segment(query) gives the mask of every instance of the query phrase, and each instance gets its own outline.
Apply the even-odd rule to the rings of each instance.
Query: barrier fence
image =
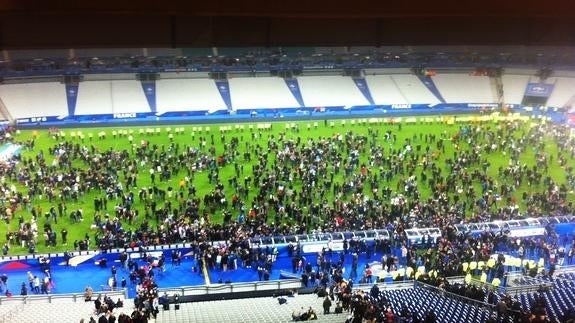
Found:
[[[197,286],[188,286],[180,287],[162,288],[158,289],[160,294],[167,293],[168,295],[189,296],[230,293],[243,292],[283,290],[300,289],[302,286],[301,280],[291,279],[289,280],[279,280],[259,282],[236,283],[232,284],[217,284]]]
[[[69,294],[45,294],[21,296],[0,297],[0,305],[14,305],[21,304],[44,303],[60,303],[85,301],[85,297],[84,293],[73,293]],[[100,293],[109,296],[113,299],[121,298],[128,299],[128,289],[119,289],[112,291],[103,291],[105,292],[94,291],[94,295],[96,295]],[[94,296],[91,297],[94,299]]]
[[[0,315],[0,323],[11,322],[14,315],[25,309],[25,305],[31,304],[48,303],[60,304],[80,302],[86,302],[84,293],[73,293],[71,294],[53,294],[47,295],[43,294],[39,295],[15,296],[9,297],[0,297],[0,308],[10,308],[8,311]],[[106,291],[104,294],[115,300],[119,298],[128,299],[128,289],[119,289],[112,291]],[[94,294],[98,294],[98,291],[94,291]],[[92,296],[92,300],[94,300],[94,296]]]
[[[486,310],[492,315],[495,311],[495,305],[490,304],[482,301],[480,301],[456,294],[437,287],[416,281],[414,284],[414,287],[428,290],[436,294],[456,300],[462,303],[468,304]]]
[[[396,290],[409,289],[414,288],[415,281],[413,280],[405,280],[407,281],[402,281],[387,283],[381,283],[377,284],[379,289],[382,290]],[[352,286],[355,289],[359,289],[366,290],[371,288],[374,284],[360,284]]]

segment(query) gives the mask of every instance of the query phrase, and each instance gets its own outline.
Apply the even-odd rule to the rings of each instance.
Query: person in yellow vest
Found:
[[[480,276],[480,280],[482,283],[486,283],[487,281],[487,275],[485,271],[482,271],[481,278]]]

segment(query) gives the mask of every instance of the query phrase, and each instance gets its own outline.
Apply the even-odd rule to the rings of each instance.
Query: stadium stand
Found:
[[[232,105],[233,109],[240,110],[240,109],[263,108],[289,108],[298,107],[299,105],[293,96],[290,92],[283,79],[278,77],[255,77],[251,78],[233,78],[229,79],[230,90]]]
[[[334,310],[337,303],[343,300],[339,294],[335,296],[330,307],[330,314],[323,314],[323,304],[324,298],[316,294],[297,294],[293,297],[283,297],[287,302],[281,306],[277,297],[254,298],[185,303],[180,304],[179,310],[174,310],[174,304],[169,305],[171,309],[159,312],[156,322],[180,322],[186,318],[192,318],[196,321],[207,322],[285,322],[294,321],[292,314],[312,308],[317,315],[319,322],[345,322],[360,307],[358,303],[364,300],[383,307],[384,311],[379,311],[375,314],[384,316],[388,309],[398,316],[407,309],[411,316],[423,320],[430,310],[434,311],[439,322],[459,322],[463,319],[475,322],[485,321],[492,311],[492,306],[454,295],[446,297],[448,293],[428,285],[415,285],[411,284],[411,288],[387,289],[385,285],[380,285],[381,290],[374,294],[370,292],[371,285],[355,289],[349,303],[351,311],[344,310],[342,314],[335,314]]]
[[[471,322],[480,322],[485,320],[489,313],[478,307],[468,304],[462,302],[432,291],[426,288],[414,288],[410,289],[393,291],[381,291],[380,297],[387,300],[390,304],[393,311],[397,314],[405,305],[413,313],[423,319],[428,311],[433,310],[437,316],[438,322],[452,322],[454,323],[468,320]]]
[[[451,74],[439,73],[432,78],[447,103],[497,103],[497,94],[491,83],[490,78],[486,76],[475,76],[467,74]]]
[[[369,103],[356,86],[350,77],[338,76],[306,76],[298,78],[301,91],[305,105],[309,107],[328,106],[368,105]]]
[[[4,323],[5,321],[8,322],[15,315],[22,310],[23,306],[22,304],[4,304],[4,301],[3,303],[0,307],[0,322]]]
[[[213,80],[207,79],[163,79],[156,82],[157,100],[157,110],[159,113],[173,111],[215,110],[225,110],[226,106],[219,93],[215,85]]]
[[[321,310],[323,303],[323,298],[315,294],[305,295],[301,294],[294,297],[286,297],[287,301],[287,305],[281,305],[276,297],[265,297],[230,300],[223,300],[194,302],[178,304],[181,307],[177,310],[172,308],[158,313],[157,321],[162,322],[184,322],[188,321],[209,322],[287,322],[293,319],[293,314],[301,311],[305,311],[311,306],[317,314],[319,322],[344,322],[349,314],[331,315],[323,315]],[[363,294],[356,289],[353,295],[361,295],[363,299],[358,299],[357,302],[365,301],[368,308],[371,304],[376,307],[379,315],[387,313],[386,308],[397,314],[405,308],[409,312],[414,313],[419,319],[423,319],[432,307],[439,322],[459,322],[463,321],[478,322],[482,322],[486,320],[491,313],[492,304],[479,304],[472,299],[466,300],[462,298],[460,294],[448,295],[445,288],[444,290],[438,283],[439,288],[416,283],[412,283],[413,287],[397,290],[385,290],[378,293],[374,293],[367,297],[363,298]],[[394,243],[398,244],[393,247],[394,253],[397,257],[397,264],[403,266],[412,261],[414,267],[427,262],[428,266],[431,266],[431,259],[434,255],[428,254],[422,259],[418,259],[417,237],[421,238],[421,250],[426,249],[430,250],[436,247],[441,252],[436,258],[440,260],[435,263],[439,263],[443,272],[447,275],[459,274],[463,271],[467,271],[467,275],[471,275],[471,271],[466,269],[460,270],[460,268],[466,268],[462,262],[464,258],[470,256],[460,252],[465,248],[459,248],[468,243],[472,246],[477,245],[471,241],[479,237],[466,237],[464,241],[455,242],[468,233],[469,230],[459,231],[459,225],[456,233],[454,227],[446,225],[440,229],[444,232],[442,238],[438,240],[432,239],[433,242],[430,242],[429,230],[424,232],[423,226],[420,232],[414,232],[413,227],[408,227],[408,231],[402,226],[395,228],[389,226],[389,221],[386,229],[383,229],[388,237],[393,234]],[[143,92],[141,85],[138,81],[131,80],[117,81],[88,81],[80,83],[80,90],[76,112],[79,115],[113,113],[149,112],[149,105]],[[158,112],[163,113],[173,111],[183,112],[188,111],[199,110],[203,111],[226,110],[226,106],[213,80],[206,78],[202,79],[164,79],[157,81],[157,90]],[[547,313],[552,320],[558,322],[565,322],[564,317],[569,309],[573,308],[573,298],[575,295],[575,289],[570,281],[573,277],[571,273],[566,273],[558,278],[541,277],[540,280],[531,280],[522,276],[516,280],[517,286],[511,287],[525,288],[524,290],[518,289],[514,289],[516,297],[520,299],[524,309],[530,309],[534,307],[533,304],[538,302],[541,297],[544,299],[547,306]],[[233,108],[238,109],[266,108],[293,107],[297,106],[297,102],[287,87],[284,81],[280,78],[263,77],[261,78],[230,78],[229,80],[231,99]],[[301,76],[298,79],[305,103],[307,107],[320,106],[335,106],[368,105],[367,100],[354,83],[350,77],[336,76],[332,76],[335,74],[325,73],[331,76]],[[90,316],[94,313],[94,304],[90,302],[85,303],[82,301],[70,305],[66,305],[67,310],[65,314],[51,310],[60,304],[60,300],[64,303],[65,298],[61,299],[57,296],[48,298],[50,301],[46,302],[47,298],[35,297],[26,298],[25,302],[21,304],[17,303],[13,304],[1,302],[0,313],[0,317],[4,317],[3,321],[18,322],[34,322],[38,321],[38,317],[42,317],[42,320],[49,321],[75,321],[82,317],[86,318]],[[377,104],[416,104],[421,103],[434,104],[438,103],[438,98],[421,82],[417,76],[408,74],[396,74],[394,75],[376,75],[366,77],[369,86]],[[494,89],[493,79],[485,76],[473,76],[466,74],[445,74],[440,73],[432,78],[443,96],[451,103],[495,103],[497,95]],[[241,232],[243,228],[239,225],[234,227],[227,225],[217,232],[209,230],[206,231],[207,241],[202,241],[198,248],[197,244],[192,248],[191,255],[199,255],[199,251],[194,249],[197,248],[204,253],[196,259],[198,264],[203,264],[203,268],[206,281],[206,284],[210,285],[210,278],[209,273],[215,271],[220,274],[218,267],[234,264],[234,271],[237,264],[230,260],[228,252],[229,247],[231,251],[232,259],[237,260],[235,250],[241,251],[237,248],[239,244],[227,246],[223,241],[229,240],[229,237],[234,236],[234,232]],[[318,266],[317,272],[321,271],[315,279],[314,277],[314,282],[319,281],[327,287],[332,283],[331,279],[336,282],[344,277],[343,274],[345,254],[338,265],[342,271],[341,273],[335,273],[331,264],[333,255],[331,248],[336,239],[332,240],[331,235],[327,233],[320,235],[315,233],[309,235],[303,234],[299,234],[297,239],[298,245],[302,241],[304,250],[307,248],[309,254],[315,253],[311,247],[319,247],[323,249],[322,245],[329,245],[329,263],[322,259],[328,251],[324,249],[317,258],[312,258],[308,256],[310,261],[309,265],[315,262]],[[243,246],[243,242],[253,246],[257,245],[257,259],[269,259],[269,261],[258,263],[257,273],[264,272],[268,275],[264,280],[269,279],[269,273],[272,263],[276,261],[270,259],[275,259],[280,252],[273,251],[267,247],[275,247],[282,244],[277,241],[282,241],[288,244],[288,238],[278,236],[273,238],[265,237],[270,234],[269,232],[259,237],[259,232],[256,240],[252,240],[257,243],[250,243],[246,240],[242,241],[242,245],[243,250],[251,249],[246,253],[247,257],[241,261],[247,261],[240,266],[251,269],[251,262],[256,259],[252,259],[251,255],[256,249]],[[547,128],[543,123],[539,126],[535,125],[528,135],[522,135],[527,138],[531,138],[529,144],[523,141],[510,143],[503,141],[501,150],[507,149],[505,145],[516,147],[526,147],[535,143],[547,133],[553,134],[557,137],[557,141],[565,143],[567,141],[561,139],[565,137],[562,129],[556,129],[551,125]],[[507,81],[503,81],[504,87],[507,86],[506,93],[506,100],[520,103],[525,85],[534,76],[522,75],[509,75]],[[563,193],[567,194],[567,187],[562,187],[560,193],[557,189],[547,195],[535,198],[529,204],[532,206],[539,204],[546,206],[539,213],[547,214],[548,210],[552,209],[560,213],[564,211],[556,210],[560,207],[555,207],[555,203],[565,209],[571,209],[564,212],[568,214],[572,214],[572,207],[571,203],[567,206],[558,198],[555,197]],[[575,78],[558,77],[548,79],[547,82],[552,82],[556,84],[555,90],[557,91],[552,98],[556,104],[561,106],[572,99],[572,94],[570,93],[575,86]],[[369,234],[366,232],[360,240],[351,240],[356,248],[356,254],[362,253],[366,252],[366,257],[370,258],[374,248],[377,253],[378,248],[383,249],[389,247],[389,251],[384,252],[391,255],[391,248],[387,242],[377,241],[373,247],[370,238],[374,238],[374,232],[372,229]],[[481,257],[489,257],[489,252],[500,252],[503,250],[517,254],[519,252],[513,251],[515,240],[513,239],[508,240],[512,243],[507,244],[507,238],[503,249],[500,246],[502,237],[493,235],[489,235],[481,238],[484,243],[488,243],[490,246],[484,250],[486,254]],[[57,111],[46,106],[45,101],[50,100],[49,106],[54,104],[52,97],[40,97],[42,101],[36,100],[32,102],[19,103],[9,107],[19,110],[27,111],[26,104],[34,104],[34,106],[43,107],[42,111]],[[501,207],[497,209],[498,214],[489,214],[486,212],[481,216],[487,216],[484,218],[479,218],[475,220],[486,222],[493,216],[495,217],[510,218],[515,215],[514,208]],[[164,253],[160,252],[160,260],[154,258],[151,252],[145,260],[150,266],[145,268],[150,268],[154,268],[152,264],[156,263],[158,277],[164,277],[165,274],[163,265],[158,265],[164,263]],[[447,207],[451,205],[450,201],[439,202],[431,201],[422,203],[422,210],[431,210],[437,208],[440,210],[447,211]],[[178,235],[161,237],[168,244],[170,239],[176,242],[186,241],[185,234],[182,238],[182,232],[187,233],[179,229],[184,229],[183,222],[179,224],[173,224],[173,228],[177,228]],[[55,84],[59,86],[54,92],[62,94],[58,99],[58,103],[62,103],[59,109],[63,109],[65,114],[67,113],[64,89],[62,85],[54,83],[43,83],[36,85],[40,87],[49,84]],[[295,267],[301,262],[302,272],[305,261],[299,255],[300,250],[298,246],[296,254],[292,259],[293,273],[287,272],[292,276],[298,278],[299,272],[299,268],[296,272]],[[211,196],[207,195],[203,203],[216,211],[216,204],[219,203],[223,204],[227,202],[224,194],[222,199],[216,199],[213,194]],[[363,205],[356,207],[350,207],[350,211],[349,216],[353,216],[356,214],[363,216],[365,210],[372,211],[376,208],[372,204],[367,207]],[[392,202],[390,217],[394,214],[399,215],[403,210],[396,206],[404,202],[403,196],[392,199],[398,202]],[[117,199],[123,189],[116,189],[118,190],[111,189],[107,191],[106,199],[102,198],[102,200],[98,199],[97,203],[102,203],[102,201]],[[451,139],[453,141],[458,140],[460,135],[471,141],[476,139],[468,132],[470,128],[465,127]],[[97,237],[96,240],[102,250],[112,250],[113,241],[106,241]],[[509,170],[501,168],[499,176],[506,180],[510,178],[509,173],[516,174],[517,170],[510,166]],[[346,138],[347,142],[356,143],[362,145],[364,140],[363,137],[356,137],[350,132]],[[553,288],[543,290],[533,293],[533,290],[544,285],[543,279],[548,279],[553,282]],[[452,216],[452,221],[460,221],[457,217],[459,210],[454,210],[449,212],[449,216],[447,212],[440,212],[445,214],[441,216],[442,220]],[[424,220],[426,216],[430,222],[428,214],[418,214],[412,213],[414,218],[420,217],[421,222],[414,224],[414,229],[424,225]],[[540,224],[540,230],[545,233],[540,233],[537,235],[553,238],[552,230]],[[136,269],[131,273],[141,273],[139,277],[147,275],[144,267],[139,267],[136,263],[132,263]],[[111,149],[109,155],[113,165],[118,168],[123,166],[119,159],[115,159]],[[350,193],[354,188],[355,182],[351,181],[349,185],[345,183],[342,192]],[[117,215],[124,215],[127,217],[134,215],[130,212],[130,208],[126,208],[122,210],[117,209]],[[460,169],[464,169],[468,166],[465,158],[457,160],[456,166]],[[216,169],[215,159],[213,164],[206,163],[199,166],[206,170],[210,167],[210,175],[212,170]],[[264,191],[267,185],[271,187],[276,184],[268,184],[264,179],[264,183],[258,182],[256,186],[260,187],[261,192],[268,193]],[[357,261],[354,266],[352,263],[352,270],[355,274],[345,275],[350,277],[351,281],[355,281],[357,274]],[[340,49],[333,51],[325,48],[326,53],[345,54],[347,50],[340,47]],[[99,217],[94,217],[95,228],[102,227],[108,229],[108,223],[103,227]],[[171,175],[168,171],[164,171],[160,176],[160,181],[169,180]],[[513,234],[520,232],[509,226],[506,234],[514,238]],[[491,233],[491,225],[489,230],[484,231],[483,227],[476,227],[479,236],[487,232]],[[490,136],[492,136],[491,130],[480,128],[482,127],[476,126],[477,132],[484,131]],[[497,268],[501,268],[501,274],[500,278],[504,279],[504,267],[503,263],[499,263]],[[369,134],[373,136],[374,147],[376,139],[379,135],[379,132],[371,132],[370,128]],[[473,150],[468,156],[477,156],[484,151]],[[568,163],[567,159],[562,160],[562,156],[558,156],[559,163],[563,166]],[[475,263],[475,275],[479,274],[478,263],[474,261],[469,263],[469,267],[473,263]],[[409,193],[412,188],[413,183],[406,183],[405,191]],[[313,240],[324,241],[316,244],[306,244],[307,239]],[[555,257],[556,250],[556,246],[549,248],[548,252]],[[166,192],[160,189],[153,193],[165,197]],[[167,161],[172,164],[180,164],[184,162],[185,157],[177,161]],[[142,196],[145,196],[147,190],[141,190],[138,203],[141,202]],[[376,227],[382,228],[387,224],[382,221],[381,223],[372,224]],[[222,142],[225,138],[224,131],[230,131],[231,127],[227,130],[220,128],[220,132],[222,135]],[[299,131],[293,123],[290,127],[286,125],[286,129],[291,128],[294,132]],[[485,201],[482,196],[475,204],[481,206]],[[518,246],[524,242],[526,247],[530,241],[523,241],[518,238],[517,243]],[[542,159],[540,167],[547,167],[547,159]],[[10,92],[7,97],[13,96],[19,91],[4,90]],[[481,183],[485,185],[484,189],[487,193],[491,196],[492,190],[487,190],[487,183]],[[451,184],[447,190],[456,192],[457,188]],[[509,137],[514,137],[513,132],[502,131],[503,135],[509,134]],[[395,267],[395,257],[391,259],[389,267]],[[98,169],[99,164],[95,160],[91,169]],[[410,246],[410,250],[399,245],[402,240],[406,245]],[[230,49],[228,54],[235,55],[239,55],[240,53]],[[145,305],[143,301],[141,305],[136,304],[136,307],[149,307],[149,302]],[[294,250],[292,245],[286,247],[288,254]],[[371,270],[368,265],[364,273],[370,272],[369,281],[371,281]],[[503,232],[504,227],[494,224],[498,228],[497,232]],[[133,303],[137,303],[130,301],[130,305],[126,309],[131,312]],[[158,296],[154,290],[154,295],[149,299],[157,300]],[[466,193],[470,196],[469,200],[473,200],[475,193]],[[206,294],[218,297],[215,293],[210,293],[206,287]],[[442,136],[438,142],[447,141],[447,137]],[[325,231],[334,231],[334,227],[326,227]],[[157,127],[156,132],[160,138],[161,128]],[[244,185],[247,187],[250,180],[247,176]],[[225,156],[221,156],[221,161],[223,165],[226,161]],[[39,111],[34,108],[31,113],[38,115]],[[254,155],[260,155],[259,148],[254,151]],[[172,261],[177,258],[178,263],[181,259],[181,255],[177,255]],[[65,137],[65,132],[63,131],[55,137],[59,136]],[[127,197],[123,203],[133,203]],[[502,300],[506,295],[500,294],[498,300]],[[228,181],[228,186],[232,185],[235,179]],[[318,146],[314,146],[317,151],[324,151]],[[3,85],[0,89],[0,95],[4,100],[2,89]],[[428,138],[426,133],[424,143],[428,144]],[[367,281],[365,276],[358,281],[363,282]],[[353,313],[357,313],[357,304],[355,304]],[[550,243],[554,245],[558,242],[551,239]],[[573,151],[571,148],[571,158],[569,162],[573,160]],[[510,194],[502,193],[504,195],[508,195],[509,199],[508,204],[511,200]],[[114,246],[117,250],[122,245],[116,244]],[[433,139],[429,139],[430,143],[437,139],[433,135]],[[183,191],[185,184],[185,180],[181,186],[181,190]],[[339,217],[330,223],[338,223]],[[328,278],[324,281],[322,277],[327,277],[331,275],[334,277]],[[322,62],[321,58],[314,57],[318,62]],[[480,164],[481,160],[475,160],[473,163]],[[155,275],[153,269],[147,274],[152,273],[151,277]],[[422,141],[423,133],[420,133],[419,140]],[[382,172],[380,180],[387,175]],[[102,262],[103,258],[98,260],[98,267]],[[535,182],[540,182],[541,178],[536,180],[529,178]],[[355,225],[362,225],[362,221],[358,221]],[[337,233],[342,237],[347,237],[343,233]],[[159,242],[154,242],[154,250],[158,250],[155,246]],[[83,247],[78,246],[73,248],[82,250]],[[256,292],[264,291],[264,289],[255,289]],[[486,151],[496,148],[490,148],[486,145]],[[56,217],[56,210],[54,207],[54,221]],[[401,130],[401,123],[398,123],[399,132]],[[355,120],[350,120],[350,124],[355,124]],[[140,136],[144,133],[143,129],[140,129]],[[523,199],[532,198],[529,196],[525,195]],[[20,92],[26,92],[30,89],[20,90]],[[74,148],[70,145],[72,151],[80,149]],[[568,147],[559,146],[566,151]],[[295,233],[291,232],[290,234],[293,239]],[[566,242],[571,240],[565,235]],[[396,273],[400,272],[402,268],[395,270]],[[209,130],[204,130],[205,134],[209,134]],[[220,241],[217,245],[213,245],[215,241]],[[283,266],[289,266],[285,260]],[[311,129],[311,122],[306,128]],[[267,225],[260,226],[267,230]],[[392,134],[389,131],[388,135],[391,139]],[[126,186],[133,184],[130,180]],[[240,131],[237,125],[236,126],[236,132]],[[438,144],[437,148],[440,149],[442,144]],[[170,132],[170,128],[166,128],[166,132]],[[463,206],[463,215],[466,208],[467,207]],[[256,210],[254,209],[252,214],[256,215]],[[130,263],[127,267],[132,271]],[[345,124],[346,120],[342,120],[342,125]],[[396,160],[390,163],[390,165],[395,164]],[[41,91],[48,92],[43,87]],[[294,283],[301,284],[296,279]],[[213,133],[212,136],[212,145],[217,145],[213,143]],[[364,118],[362,124],[367,123]],[[114,139],[116,138],[116,133],[113,133]],[[414,141],[418,139],[414,134]],[[488,167],[488,165],[484,162],[484,167]],[[140,231],[147,231],[146,227]],[[225,256],[227,261],[221,260]],[[327,128],[327,119],[324,124]],[[515,128],[513,123],[508,124]],[[152,168],[151,175],[155,174]],[[301,204],[308,203],[302,200]],[[317,262],[310,259],[319,259]],[[190,296],[182,293],[181,296]],[[395,143],[395,135],[393,135],[393,140]],[[346,239],[342,244],[348,243]],[[417,122],[415,117],[412,122]],[[193,212],[198,212],[194,207]],[[255,269],[250,271],[255,274]],[[216,280],[213,276],[212,283]],[[230,287],[230,292],[235,288]],[[123,52],[117,52],[118,56]],[[378,154],[375,150],[372,154]],[[374,160],[374,163],[382,161]],[[570,174],[570,179],[572,184],[572,177]],[[208,178],[211,184],[212,178]],[[271,194],[271,200],[275,194]],[[290,239],[290,243],[296,241]],[[449,245],[449,247],[443,247],[443,245]],[[138,257],[142,258],[144,257],[138,254]],[[530,292],[524,292],[530,288]],[[510,320],[502,320],[507,323]],[[394,175],[389,173],[390,178]],[[252,132],[252,127],[250,126],[250,132]],[[89,156],[87,152],[82,153]],[[341,246],[344,250],[348,248]],[[317,49],[321,52],[324,49]],[[241,143],[244,140],[242,135]],[[361,176],[368,176],[365,173]],[[398,183],[398,190],[401,187]],[[109,230],[112,230],[111,223]],[[48,240],[45,245],[48,247]],[[382,267],[385,262],[382,260]],[[513,269],[518,272],[520,269]],[[177,135],[179,130],[175,130]],[[165,164],[161,164],[163,169]],[[241,172],[237,168],[236,172]],[[283,185],[281,191],[283,195]],[[463,190],[457,194],[462,194]],[[494,200],[498,199],[494,195]],[[276,203],[276,199],[271,202]],[[336,216],[333,212],[331,216]],[[441,235],[441,230],[437,230]],[[401,237],[398,232],[402,232]],[[165,250],[163,245],[161,250]],[[417,261],[422,261],[418,265]],[[508,267],[513,266],[508,263]],[[489,280],[494,284],[494,280]],[[76,135],[69,134],[71,137]],[[233,196],[238,199],[241,197]],[[126,238],[125,242],[130,241]],[[13,98],[11,103],[15,102]],[[485,141],[485,138],[479,140]],[[187,157],[192,159],[191,155]],[[117,191],[120,191],[117,197]],[[437,243],[440,246],[433,245]],[[262,249],[265,245],[265,251]],[[278,142],[282,143],[283,139]],[[520,263],[516,268],[521,266]],[[130,52],[136,54],[138,52]],[[110,185],[116,184],[112,182]],[[271,245],[270,241],[274,241]],[[302,282],[304,280],[302,274]],[[109,288],[113,288],[111,284]],[[23,98],[22,101],[28,98]],[[17,117],[22,117],[18,114]],[[252,138],[256,137],[253,134]],[[248,155],[247,159],[251,158]],[[220,163],[220,158],[217,162]],[[480,245],[477,248],[479,251]],[[407,262],[403,263],[404,259]],[[335,151],[337,149],[331,148]],[[307,280],[305,284],[307,287]],[[27,86],[26,84],[21,86]],[[209,129],[208,127],[203,129]],[[122,160],[125,160],[122,156]],[[155,290],[155,287],[151,289]],[[569,144],[564,145],[569,146]],[[457,172],[452,173],[457,174]]]
[[[126,80],[119,81],[91,81],[79,83],[78,96],[75,113],[77,115],[109,114],[124,113],[149,112],[150,109],[143,92],[142,87],[139,82]]]
[[[554,88],[550,97],[547,102],[547,106],[554,107],[564,107],[568,101],[570,101],[574,95],[575,83],[575,78],[559,77],[552,77],[548,79],[547,78],[546,83],[554,84]]]
[[[93,302],[80,302],[76,303],[66,303],[65,305],[66,311],[54,311],[55,303],[41,303],[27,304],[22,306],[20,310],[11,317],[12,322],[30,323],[37,322],[40,316],[44,320],[52,322],[75,322],[82,318],[86,319],[94,315],[94,306]]]
[[[100,48],[79,48],[74,50],[77,52],[75,54],[79,57],[83,57],[96,58],[109,56],[128,57],[137,56],[142,55],[142,48],[104,48],[106,49]]]
[[[399,90],[403,93],[407,100],[411,104],[434,104],[439,103],[439,100],[430,92],[428,88],[423,85],[415,75],[409,75],[406,74],[402,75],[392,75],[391,77],[394,81]]]
[[[323,315],[322,303],[323,299],[314,294],[300,295],[293,297],[286,297],[287,303],[280,305],[276,297],[242,299],[204,302],[182,303],[179,310],[174,310],[174,306],[172,303],[169,311],[159,311],[156,321],[159,323],[176,322],[184,322],[188,319],[192,319],[196,322],[236,322],[240,323],[261,322],[291,322],[294,311],[308,310],[310,307],[314,309],[319,319],[314,322],[345,322],[348,314],[335,314]]]
[[[365,77],[373,97],[376,104],[388,105],[389,104],[435,104],[440,102],[437,99],[421,82],[415,75],[401,74],[396,75],[369,75]]]
[[[507,104],[521,104],[524,96],[526,87],[528,82],[530,82],[531,77],[527,75],[512,75],[506,74],[502,76],[504,95],[504,102]]]
[[[404,73],[369,75],[364,78],[375,105],[410,104],[440,104],[438,96],[443,96],[448,104],[463,106],[467,103],[497,103],[493,80],[486,76],[473,76],[465,74],[438,74],[431,79],[438,87],[438,93],[432,93],[417,76]],[[134,75],[126,74],[115,80],[99,80],[106,74],[91,74],[88,81],[80,82],[74,116],[104,115],[128,113],[148,113],[153,112],[139,81],[123,79]],[[156,82],[156,103],[158,116],[171,112],[211,112],[228,110],[215,82],[207,77],[207,73],[190,73],[177,76],[169,75]],[[23,119],[33,117],[63,117],[57,120],[53,118],[49,122],[56,122],[68,116],[65,87],[62,83],[35,83],[9,84],[0,86],[0,95],[9,113],[8,119]],[[299,108],[298,102],[281,77],[247,77],[229,78],[229,87],[232,108],[236,110],[291,108]],[[350,77],[328,75],[324,76],[302,76],[298,79],[305,108],[337,106],[363,106],[370,104]],[[507,74],[502,77],[504,102],[510,104],[521,104],[527,83],[536,81],[536,75],[527,73]],[[545,82],[555,83],[555,88],[547,103],[548,107],[557,108],[572,105],[575,98],[573,91],[575,78],[562,76],[550,78]],[[20,124],[36,124],[29,120],[19,120]],[[33,96],[23,95],[31,91],[37,94]]]
[[[409,103],[404,93],[398,87],[396,83],[391,75],[376,75],[372,76],[366,76],[365,78],[368,85],[371,91],[374,100],[376,104],[380,104],[384,105],[391,104],[405,104]]]
[[[31,323],[40,321],[49,322],[77,322],[82,318],[87,322],[90,317],[98,319],[96,311],[94,299],[90,301],[85,301],[83,295],[61,294],[63,295],[37,295],[25,297],[21,296],[16,296],[9,298],[2,298],[0,309],[0,322],[5,323],[12,322]],[[124,297],[123,291],[105,293],[101,295],[103,300],[106,295],[115,303],[119,298],[125,305],[120,308],[114,308],[113,312],[116,317],[122,313],[130,314],[133,309],[133,301]]]
[[[15,118],[26,118],[50,115],[55,116],[68,115],[65,87],[63,84],[52,82],[46,82],[44,83],[8,84],[0,86],[0,96],[11,114]]]

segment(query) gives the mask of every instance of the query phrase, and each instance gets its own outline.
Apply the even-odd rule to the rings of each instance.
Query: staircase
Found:
[[[499,105],[501,107],[503,106],[505,102],[504,95],[503,83],[501,73],[496,73],[496,75],[490,77],[492,90],[496,95],[496,101]]]

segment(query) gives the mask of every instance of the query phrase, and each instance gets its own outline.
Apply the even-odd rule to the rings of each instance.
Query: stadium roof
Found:
[[[351,1],[324,0],[302,1],[244,0],[199,1],[179,0],[140,0],[136,2],[112,0],[87,1],[69,0],[50,1],[44,0],[2,0],[0,4],[0,47],[5,48],[135,47],[280,46],[335,46],[442,45],[550,45],[571,46],[575,44],[575,2],[567,0],[544,1],[538,0],[486,0],[476,1],[464,0],[422,1],[418,0],[386,1],[355,0]]]

